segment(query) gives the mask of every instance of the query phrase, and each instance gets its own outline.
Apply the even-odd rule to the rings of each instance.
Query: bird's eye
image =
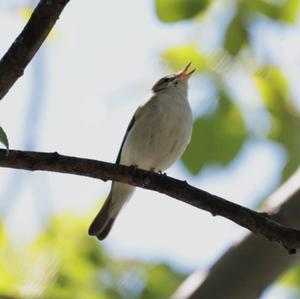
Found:
[[[172,79],[170,78],[164,78],[163,82],[166,83],[170,81]]]

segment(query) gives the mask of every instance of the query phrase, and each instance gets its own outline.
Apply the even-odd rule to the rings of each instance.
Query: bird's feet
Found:
[[[166,172],[162,172],[160,169],[158,172],[160,175],[167,176],[167,173]]]

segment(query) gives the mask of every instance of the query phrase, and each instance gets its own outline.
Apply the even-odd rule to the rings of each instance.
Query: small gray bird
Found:
[[[183,153],[191,138],[193,121],[191,109],[188,100],[188,79],[195,70],[189,71],[190,62],[183,70],[176,74],[169,75],[162,78],[152,87],[153,96],[144,104],[137,109],[128,127],[120,148],[116,162],[118,164],[137,167],[146,170],[157,171],[164,171],[174,163]],[[109,233],[116,218],[124,204],[131,196],[135,188],[133,186],[117,182],[112,182],[111,189],[107,199],[102,208],[92,223],[88,231],[89,235],[95,235],[99,240],[103,240]]]

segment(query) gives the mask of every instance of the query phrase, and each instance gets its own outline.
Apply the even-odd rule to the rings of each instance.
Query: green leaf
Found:
[[[284,285],[299,288],[300,284],[300,263],[298,262],[296,262],[288,271],[284,273],[284,275],[280,278],[279,282]]]
[[[185,277],[184,275],[176,272],[169,266],[165,264],[159,264],[154,266],[152,265],[147,268],[149,268],[147,278],[147,284],[144,289],[143,292],[139,298],[141,299],[158,298],[170,298],[171,296],[178,287],[181,284]]]
[[[245,1],[242,3],[242,7],[245,11],[249,12],[258,12],[274,20],[280,20],[291,24],[296,22],[298,18],[300,5],[300,0],[288,0],[276,2],[272,2],[267,0],[252,0],[250,1]]]
[[[285,2],[285,4],[281,6],[280,13],[280,19],[287,22],[288,23],[293,24],[297,22],[299,14],[300,6],[300,1],[298,0],[288,0],[283,2]]]
[[[161,21],[166,22],[174,22],[182,20],[189,19],[193,18],[201,12],[203,12],[209,5],[212,0],[156,0],[156,11],[157,15]]]
[[[268,109],[269,110],[277,115],[279,114],[281,109],[284,102],[289,102],[288,86],[288,82],[284,74],[279,69],[274,66],[265,66],[255,72],[254,78],[258,88],[263,98],[265,104]]]
[[[245,27],[245,25],[242,21],[242,18],[238,15],[236,15],[231,21],[228,26],[225,34],[224,43],[224,47],[230,54],[234,56],[237,55],[244,45],[245,46],[248,42],[248,33]]]
[[[299,112],[294,105],[289,92],[288,82],[284,74],[277,68],[273,66],[269,66],[264,68],[254,75],[255,81],[264,101],[271,118],[271,129],[268,136],[271,140],[275,141],[283,146],[287,153],[287,161],[282,174],[282,179],[285,180],[297,169],[300,164],[300,140],[299,136],[300,128],[300,117]]]
[[[242,115],[237,106],[229,97],[223,89],[219,93],[219,101],[217,109],[211,114],[197,119],[194,124],[192,140],[182,158],[183,162],[191,173],[195,175],[205,166],[209,164],[216,164],[225,166],[233,160],[240,150],[246,138],[246,132]]]
[[[9,144],[7,136],[5,132],[2,128],[1,126],[0,129],[0,143],[4,144],[7,150],[9,149]]]
[[[195,45],[191,44],[187,44],[182,46],[173,48],[166,50],[163,54],[163,58],[171,67],[172,68],[177,71],[187,65],[187,63],[192,62],[192,67],[190,68],[196,68],[196,72],[202,71],[206,69],[206,57],[197,49]]]
[[[280,15],[280,7],[279,5],[275,3],[271,3],[270,1],[260,0],[254,0],[250,1],[245,1],[242,3],[242,7],[245,12],[252,12],[257,13],[257,12],[270,18],[275,20],[279,19]]]

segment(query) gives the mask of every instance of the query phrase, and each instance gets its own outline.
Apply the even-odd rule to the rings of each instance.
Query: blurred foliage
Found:
[[[229,24],[224,37],[224,47],[231,55],[235,55],[239,53],[243,46],[246,46],[248,42],[248,33],[242,17],[241,14],[237,14],[231,21]]]
[[[0,225],[0,296],[9,296],[13,298],[50,298],[63,299],[67,298],[80,299],[103,299],[107,298],[114,299],[132,298],[151,299],[168,298],[186,276],[177,272],[166,264],[154,264],[128,260],[115,259],[102,249],[101,243],[94,238],[87,236],[86,229],[88,223],[81,218],[70,214],[63,214],[53,218],[48,228],[40,234],[38,238],[28,245],[13,244],[5,233],[4,227]]]
[[[226,165],[237,155],[245,140],[246,134],[244,123],[241,113],[236,105],[225,92],[225,90],[220,89],[218,96],[218,106],[212,113],[197,119],[194,124],[192,140],[183,156],[183,161],[192,174],[197,174],[202,169],[204,165],[208,163],[215,164]]]
[[[272,1],[266,0],[253,0],[249,1],[245,0],[240,2],[240,10],[244,12],[245,14],[258,13],[277,21],[281,21],[292,24],[296,22],[298,17],[300,6],[300,2],[297,0]]]
[[[206,70],[207,58],[201,53],[197,49],[195,45],[191,44],[187,44],[182,46],[173,48],[166,50],[163,54],[163,58],[169,62],[170,66],[174,69],[179,69],[186,65],[188,61],[189,62],[192,62],[192,68],[196,68],[197,72]]]
[[[299,136],[300,128],[300,116],[293,102],[289,93],[289,89],[287,79],[281,71],[273,66],[269,66],[262,69],[254,76],[259,90],[263,96],[266,108],[267,108],[271,116],[272,124],[270,132],[268,137],[273,140],[284,146],[287,152],[289,158],[283,170],[283,178],[286,179],[289,175],[295,171],[300,164],[300,157],[299,153],[300,147],[300,140]]]
[[[204,11],[208,6],[211,1],[209,0],[156,0],[156,10],[159,17],[161,21],[168,22],[173,22],[192,18],[198,15],[199,13]]]
[[[235,2],[239,16],[245,19],[252,14],[260,14],[275,20],[290,23],[296,23],[299,12],[300,5],[298,0],[280,0],[276,1],[264,0],[240,0]],[[206,12],[206,10],[213,1],[209,0],[156,0],[156,13],[160,20],[164,22],[175,22],[194,18]]]
[[[211,99],[215,109],[209,109],[205,115],[196,117],[194,124],[194,129],[191,143],[183,156],[182,161],[191,173],[196,175],[207,166],[212,165],[227,166],[237,157],[248,139],[261,138],[280,144],[287,154],[286,164],[282,172],[282,180],[287,179],[300,164],[300,140],[299,136],[300,126],[300,114],[295,105],[290,92],[289,84],[284,73],[277,64],[270,65],[269,59],[264,60],[255,52],[255,41],[251,35],[251,30],[256,23],[264,19],[269,19],[273,22],[277,22],[276,26],[293,26],[299,18],[300,0],[271,1],[267,0],[232,0],[222,4],[224,9],[228,4],[231,8],[227,10],[228,18],[224,19],[220,42],[211,52],[204,52],[196,39],[199,22],[209,19],[209,24],[220,24],[214,1],[193,1],[177,0],[173,3],[169,0],[156,0],[157,17],[164,22],[176,22],[193,18],[194,22],[194,34],[190,44],[185,40],[182,44],[172,48],[166,49],[162,55],[167,64],[174,70],[178,70],[191,60],[196,69],[200,80],[205,76],[213,79],[213,89],[218,90]],[[271,123],[268,133],[253,132],[246,125],[247,110],[241,110],[226,82],[231,75],[231,70],[240,64],[244,70],[244,76],[249,78],[257,90],[256,95],[260,96]],[[239,99],[240,103],[244,99]]]
[[[288,298],[295,298],[299,299],[300,293],[300,265],[299,261],[295,263],[294,263],[292,267],[285,273],[280,277],[279,282],[283,285],[287,287],[290,287],[294,289],[298,289],[298,296],[291,296]]]

